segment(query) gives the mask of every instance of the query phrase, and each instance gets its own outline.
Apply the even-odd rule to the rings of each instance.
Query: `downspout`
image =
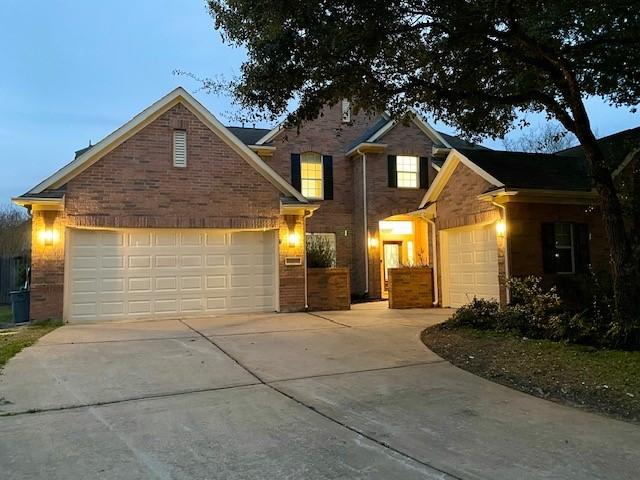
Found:
[[[505,225],[504,239],[505,245],[505,280],[510,279],[509,254],[508,228],[507,223],[507,213],[506,206],[499,204],[493,200],[492,203],[493,205],[503,210],[502,220]],[[511,300],[510,291],[505,281],[506,299],[506,303],[509,304]]]
[[[365,271],[365,289],[364,294],[367,295],[369,291],[369,270],[368,237],[367,200],[367,188],[366,165],[366,153],[360,151],[360,149],[355,150],[362,158],[362,170],[363,192],[363,221],[364,229]]]
[[[437,235],[435,222],[433,220],[427,219],[428,224],[432,226],[433,234],[431,237],[432,247],[432,268],[434,280],[434,299],[433,304],[434,306],[439,304],[439,295],[438,280],[437,249],[436,251],[437,240],[436,235]]]
[[[304,271],[304,295],[305,311],[309,310],[308,301],[308,271],[307,267],[306,244],[306,219],[312,216],[313,211],[307,211],[303,216],[303,237],[301,241],[303,242]]]

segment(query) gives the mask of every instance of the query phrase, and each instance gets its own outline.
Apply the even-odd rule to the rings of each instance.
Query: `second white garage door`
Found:
[[[179,229],[171,230],[138,229],[134,230],[87,230],[71,229],[68,241],[65,294],[65,318],[70,321],[96,320],[196,315],[233,312],[272,311],[276,310],[276,248],[274,231],[239,231]]]
[[[495,225],[489,225],[443,231],[443,240],[445,244],[445,252],[443,260],[446,264],[444,270],[445,306],[459,307],[471,301],[474,297],[481,298],[499,300],[498,254],[495,230]]]

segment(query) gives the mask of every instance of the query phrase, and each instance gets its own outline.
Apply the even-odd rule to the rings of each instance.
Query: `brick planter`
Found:
[[[402,267],[389,269],[388,273],[389,277],[389,308],[395,309],[412,308],[426,308],[433,307],[433,282],[432,271],[430,267]]]
[[[307,276],[308,286],[308,304],[310,310],[346,310],[350,309],[350,288],[349,269],[346,267],[336,267],[334,268],[309,268]]]

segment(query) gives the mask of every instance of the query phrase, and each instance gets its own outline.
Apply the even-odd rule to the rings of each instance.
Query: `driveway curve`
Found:
[[[449,364],[424,347],[418,336],[423,328],[446,319],[449,310],[387,310],[383,304],[363,304],[347,312],[241,315],[141,322],[65,325],[14,357],[0,375],[0,469],[3,479],[74,478],[366,479],[502,479],[525,478],[558,479],[635,479],[640,462],[640,427],[535,398],[479,378]]]

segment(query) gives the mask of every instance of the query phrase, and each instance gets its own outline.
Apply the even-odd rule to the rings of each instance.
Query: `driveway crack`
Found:
[[[227,356],[235,363],[253,377],[261,384],[310,411],[339,426],[355,434],[372,442],[389,451],[434,471],[441,473],[454,480],[464,480],[463,478],[446,471],[420,459],[391,445],[390,444],[375,437],[323,412],[316,407],[306,403],[302,400],[266,381],[219,345],[212,339],[180,319],[179,321],[206,340],[221,352]],[[317,316],[333,323],[339,323],[324,317],[307,312],[310,315]],[[351,327],[347,325],[339,324],[347,327]]]

